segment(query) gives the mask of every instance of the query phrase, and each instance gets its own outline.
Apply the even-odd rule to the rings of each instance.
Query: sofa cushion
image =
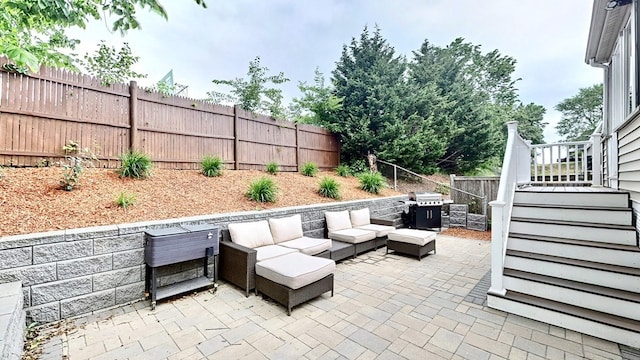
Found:
[[[250,248],[255,248],[268,245],[273,245],[274,243],[268,222],[265,220],[260,220],[262,221],[239,223],[230,223],[228,227],[232,242]]]
[[[364,209],[350,211],[350,220],[353,228],[354,227],[355,228],[370,224],[370,213],[369,208],[362,208]]]
[[[277,283],[288,287],[292,289],[297,289],[317,281],[335,272],[335,261],[323,258],[311,256],[297,252],[263,261],[256,264],[256,274]]]
[[[327,227],[329,233],[341,230],[353,228],[350,219],[349,212],[346,210],[342,211],[334,212],[325,212],[325,216]]]
[[[332,241],[329,239],[325,239],[305,237],[300,238],[280,243],[278,245],[286,247],[297,250],[305,254],[310,255],[315,255],[329,249],[332,245]]]
[[[275,244],[292,240],[297,239],[303,237],[303,232],[301,218],[302,217],[298,214],[292,216],[283,218],[273,218],[268,220],[271,233]]]
[[[436,239],[436,232],[427,231],[423,230],[409,229],[398,229],[388,234],[388,239],[390,240],[423,246],[429,242]]]
[[[386,236],[391,232],[395,230],[396,230],[396,228],[392,226],[379,225],[375,224],[369,224],[367,225],[355,227],[354,228],[366,230],[375,231],[377,237],[382,237]]]
[[[258,262],[270,259],[292,253],[298,252],[298,250],[278,245],[268,245],[255,248],[256,252],[256,261]]]
[[[332,239],[349,243],[361,243],[367,241],[372,240],[376,238],[376,232],[374,231],[359,229],[353,229],[345,229],[332,232],[329,232],[328,237]]]

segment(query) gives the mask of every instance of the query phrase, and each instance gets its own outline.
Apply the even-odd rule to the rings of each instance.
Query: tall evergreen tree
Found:
[[[577,94],[564,100],[555,106],[555,110],[562,112],[562,118],[556,126],[556,130],[559,135],[563,137],[565,141],[576,141],[587,140],[593,132],[598,124],[602,119],[603,89],[603,84],[598,84],[585,88],[581,88]]]
[[[395,162],[402,166],[422,171],[428,170],[435,158],[441,154],[442,149],[438,148],[430,118],[416,112],[410,107],[418,103],[405,78],[407,68],[405,57],[395,55],[395,51],[382,36],[378,27],[372,34],[366,26],[357,41],[354,37],[349,45],[344,45],[341,57],[337,63],[332,78],[335,96],[343,99],[343,110],[338,112],[330,129],[339,135],[341,140],[343,160],[349,162],[363,158],[369,153],[374,153],[388,161]]]

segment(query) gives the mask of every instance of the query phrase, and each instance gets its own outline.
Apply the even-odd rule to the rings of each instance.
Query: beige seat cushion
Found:
[[[341,230],[335,231],[328,233],[328,238],[349,243],[361,243],[367,241],[372,240],[376,238],[376,232],[374,231],[359,229],[345,229]]]
[[[325,212],[325,217],[327,225],[328,232],[331,233],[340,230],[349,229],[353,227],[350,220],[349,212],[346,210],[342,211],[336,212]]]
[[[436,239],[436,232],[427,231],[423,230],[409,229],[398,229],[388,234],[388,239],[390,240],[423,246],[427,243]]]
[[[329,239],[325,239],[305,237],[300,238],[280,243],[278,245],[286,247],[297,250],[305,254],[310,255],[315,255],[329,249],[332,245],[332,241]]]
[[[292,253],[298,252],[298,250],[278,245],[269,245],[255,248],[256,252],[256,261],[258,262],[270,259]]]
[[[350,219],[352,226],[352,227],[357,228],[365,225],[369,225],[370,223],[370,213],[369,208],[362,208],[364,209],[350,211]]]
[[[334,273],[336,266],[334,260],[311,256],[297,252],[263,261],[256,264],[256,274],[277,283],[288,287],[292,289],[297,289],[322,279],[328,275]]]
[[[236,243],[243,246],[251,248],[255,248],[268,245],[274,245],[273,238],[267,220],[260,220],[262,221],[238,223],[230,223],[228,227],[232,242]]]
[[[302,217],[298,214],[292,216],[283,218],[273,218],[268,220],[270,228],[274,243],[276,244],[296,239],[303,237],[303,232],[301,218]]]
[[[369,224],[367,225],[359,226],[354,228],[366,230],[375,231],[377,237],[382,237],[386,236],[391,232],[396,230],[396,228],[392,226],[381,225],[373,224]]]

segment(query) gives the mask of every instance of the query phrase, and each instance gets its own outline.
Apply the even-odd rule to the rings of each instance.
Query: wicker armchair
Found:
[[[219,263],[219,274],[220,278],[237,286],[243,289],[248,298],[249,292],[255,288],[255,267],[257,254],[256,250],[231,242],[228,229],[223,232],[223,240],[220,244]]]

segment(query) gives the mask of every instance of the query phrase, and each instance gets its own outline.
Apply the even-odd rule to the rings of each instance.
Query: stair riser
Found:
[[[555,237],[562,238],[585,240],[611,244],[632,245],[637,245],[635,230],[625,230],[617,229],[574,226],[556,224],[534,223],[516,221],[512,221],[510,225],[510,232],[514,233]]]
[[[545,205],[566,205],[596,207],[614,207],[629,208],[628,194],[622,193],[611,193],[613,194],[589,192],[575,193],[549,192],[516,192],[514,195],[514,202],[519,203]]]
[[[504,276],[504,287],[508,290],[515,291],[530,295],[580,307],[594,310],[635,320],[640,322],[640,304],[633,302],[585,292],[537,282],[529,280]]]
[[[508,245],[508,249],[539,254],[549,255],[572,259],[582,260],[621,266],[640,268],[640,252],[634,252],[599,248],[588,246],[583,246],[525,239],[517,238],[509,238]]]
[[[528,318],[565,328],[614,342],[637,348],[640,347],[640,336],[635,332],[622,329],[569,315],[513,301],[500,297],[492,295],[488,295],[487,303],[489,307]]]
[[[581,209],[566,209],[535,207],[522,207],[514,205],[512,212],[512,217],[516,217],[546,220],[555,220],[615,225],[632,225],[632,210],[622,211],[593,210]]]
[[[521,258],[507,255],[505,262],[505,268],[507,268],[549,276],[590,284],[602,286],[631,292],[640,293],[640,276],[637,276],[575,266],[532,259]]]

